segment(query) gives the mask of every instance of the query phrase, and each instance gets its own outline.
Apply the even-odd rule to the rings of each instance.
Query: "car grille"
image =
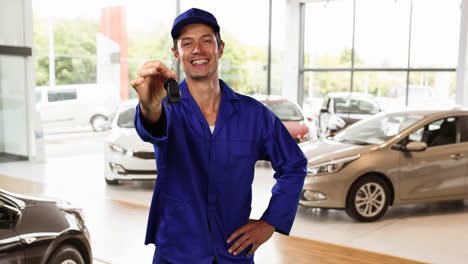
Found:
[[[139,152],[133,152],[133,156],[138,158],[145,159],[155,159],[155,153],[153,152],[145,152],[141,151]]]

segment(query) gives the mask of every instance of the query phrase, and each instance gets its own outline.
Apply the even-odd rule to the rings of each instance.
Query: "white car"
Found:
[[[114,185],[119,183],[119,181],[146,180],[155,180],[157,175],[154,149],[152,144],[142,141],[135,130],[134,123],[134,118],[136,110],[137,100],[129,100],[121,103],[111,123],[111,134],[106,140],[104,146],[104,163],[105,179],[107,184]]]
[[[40,114],[43,128],[46,133],[53,133],[61,131],[79,128],[91,127],[95,131],[102,131],[102,124],[106,122],[109,115],[115,111],[121,98],[116,98],[115,91],[111,91],[109,87],[102,86],[97,84],[78,84],[76,85],[60,85],[53,87],[36,87],[36,106],[37,110]]]

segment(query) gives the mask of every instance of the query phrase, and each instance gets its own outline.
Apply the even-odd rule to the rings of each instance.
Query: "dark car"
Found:
[[[21,264],[25,263],[42,264],[92,264],[92,253],[90,245],[89,234],[83,220],[81,210],[72,207],[69,203],[58,201],[28,197],[7,192],[0,189],[0,263],[5,264]]]
[[[364,119],[380,112],[381,112],[381,108],[376,100],[372,95],[361,93],[338,92],[336,93],[329,93],[324,99],[319,118],[320,133],[327,135],[333,135],[344,128],[360,120]]]

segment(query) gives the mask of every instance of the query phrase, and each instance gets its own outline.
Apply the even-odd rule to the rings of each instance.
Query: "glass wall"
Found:
[[[358,0],[350,1],[336,0],[334,1],[321,1],[305,4],[306,17],[304,51],[304,107],[313,108],[309,104],[328,93],[342,91],[363,93],[374,96],[384,110],[396,109],[406,105],[410,106],[445,105],[454,104],[454,97],[460,21],[460,0],[378,0]]]
[[[235,90],[241,93],[250,94],[266,93],[267,69],[267,56],[268,36],[269,0],[259,1],[240,0],[236,1],[196,0],[181,0],[181,12],[193,7],[201,8],[210,12],[215,15],[221,28],[221,37],[225,44],[225,48],[223,57],[221,61],[220,78],[222,79]]]
[[[179,12],[183,12],[192,7],[204,9],[215,15],[221,28],[221,37],[225,44],[225,49],[220,64],[220,77],[238,92],[246,94],[267,94],[268,46],[269,1],[251,1],[245,0],[226,2],[211,0],[150,1],[144,0],[124,0],[114,4],[104,1],[82,0],[84,1],[33,0],[36,77],[37,101],[43,120],[48,120],[45,129],[46,133],[60,130],[64,117],[50,116],[57,103],[47,99],[47,94],[67,91],[71,89],[80,90],[90,108],[94,109],[80,115],[74,122],[77,129],[88,128],[94,116],[111,114],[120,101],[136,97],[136,93],[129,85],[129,81],[135,78],[137,72],[144,63],[151,60],[160,60],[168,67],[174,70],[178,67],[171,50],[173,44],[170,32],[179,2]],[[281,31],[273,29],[272,70],[271,76],[272,94],[281,94],[281,59],[284,40]],[[284,11],[280,7],[285,3],[273,1],[274,27],[280,28]],[[103,102],[89,101],[90,94],[103,98],[113,98]],[[77,93],[76,101],[80,101],[80,92]],[[180,79],[184,78],[182,68]],[[80,108],[75,111],[81,111],[86,108]]]
[[[391,68],[403,68],[407,66],[408,60],[408,47],[410,12],[411,1],[404,1],[382,0],[378,1],[372,0],[356,0],[355,25],[354,60],[354,67]]]
[[[351,68],[351,59],[353,20],[353,1],[325,1],[323,2],[309,3],[306,7],[305,31],[306,29],[304,48],[306,54],[304,58],[305,68]]]

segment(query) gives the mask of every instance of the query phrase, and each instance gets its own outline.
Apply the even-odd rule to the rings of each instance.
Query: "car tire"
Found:
[[[54,252],[47,263],[48,264],[83,264],[85,263],[83,258],[80,253],[75,247],[68,245],[64,245],[55,250]]]
[[[93,116],[90,121],[92,127],[94,131],[99,132],[104,130],[104,128],[102,124],[103,123],[106,121],[107,121],[107,117],[103,115],[98,114]]]
[[[380,177],[376,175],[370,175],[359,179],[353,184],[347,196],[346,207],[346,213],[355,220],[362,222],[372,222],[377,220],[384,215],[390,203],[390,190],[388,184]]]
[[[119,181],[117,180],[110,180],[106,178],[105,179],[106,183],[109,185],[118,185]]]

